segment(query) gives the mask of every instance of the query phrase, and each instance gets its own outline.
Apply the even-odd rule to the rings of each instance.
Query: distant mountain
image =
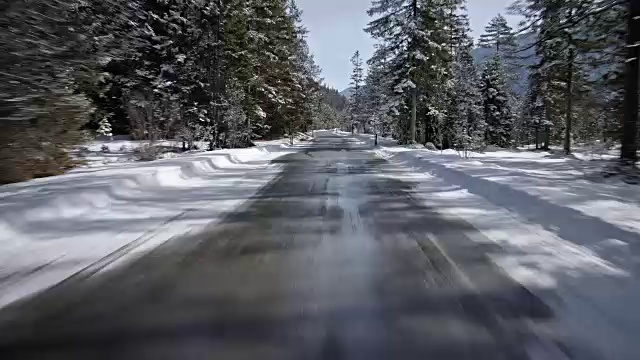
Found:
[[[345,98],[350,99],[355,91],[356,90],[352,87],[348,87],[350,88],[344,89],[344,90],[340,92],[340,95],[344,96]]]
[[[514,83],[513,88],[514,92],[519,95],[522,95],[526,92],[528,84],[528,79],[530,72],[530,67],[536,64],[539,60],[535,53],[535,47],[531,45],[535,43],[536,37],[535,33],[521,34],[517,38],[518,52],[516,54],[517,58],[510,61],[511,63],[511,70],[507,69],[513,76]],[[476,48],[472,54],[477,64],[482,65],[492,56],[494,55],[494,49],[490,48]]]

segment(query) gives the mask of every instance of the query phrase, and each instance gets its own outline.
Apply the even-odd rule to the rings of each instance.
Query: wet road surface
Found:
[[[0,310],[0,359],[364,359],[527,359],[534,339],[526,323],[553,321],[549,308],[490,264],[485,255],[493,250],[468,239],[467,234],[477,231],[465,222],[445,219],[411,197],[411,184],[380,175],[400,170],[369,153],[363,144],[324,132],[304,151],[278,159],[286,167],[281,175],[223,222],[202,233],[172,240],[127,266],[85,279],[73,278],[33,298]]]

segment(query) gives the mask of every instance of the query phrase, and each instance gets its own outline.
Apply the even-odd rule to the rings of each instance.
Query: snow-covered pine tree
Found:
[[[395,97],[388,82],[389,78],[385,76],[385,64],[380,62],[370,62],[365,83],[363,87],[363,115],[367,118],[373,129],[374,134],[385,136],[393,134],[398,138],[398,133],[394,133],[394,130],[400,130],[403,134],[405,129],[397,129],[392,116],[395,105],[393,102]]]
[[[228,81],[227,86],[226,97],[228,102],[224,113],[225,130],[226,130],[222,136],[222,140],[228,148],[246,147],[249,136],[249,129],[247,125],[247,115],[245,111],[244,105],[246,101],[243,86],[233,81]]]
[[[332,129],[340,127],[339,120],[339,114],[331,105],[324,101],[319,101],[317,106],[313,113],[312,129]]]
[[[509,102],[509,94],[502,60],[500,56],[495,56],[486,63],[482,76],[480,89],[483,100],[483,115],[487,126],[486,131],[486,139],[489,144],[495,145],[501,147],[508,147],[512,145],[511,137],[514,119]]]
[[[292,66],[289,58],[295,36],[295,29],[289,19],[290,15],[287,11],[287,2],[283,0],[230,0],[229,18],[227,22],[226,63],[230,73],[229,77],[242,87],[245,94],[243,104],[247,117],[248,137],[253,138],[271,137],[286,132],[286,121],[282,115],[285,101],[285,93],[292,81],[286,72]]]
[[[224,63],[227,70],[225,74],[225,81],[230,85],[227,90],[230,108],[225,112],[225,120],[229,120],[229,138],[234,140],[230,146],[234,147],[252,144],[252,140],[263,135],[254,133],[254,128],[261,130],[266,116],[258,101],[258,95],[264,91],[264,84],[261,74],[258,57],[260,53],[256,48],[260,37],[256,35],[257,27],[255,23],[260,20],[256,13],[255,1],[239,0],[228,0],[223,25],[225,42],[224,51]],[[238,119],[243,119],[245,123],[239,124]],[[234,119],[226,119],[230,116]],[[242,135],[234,134],[237,132]]]
[[[311,53],[305,38],[300,38],[297,52],[300,60],[299,67],[300,71],[298,79],[299,87],[301,91],[301,101],[298,107],[301,114],[302,121],[299,130],[304,131],[308,131],[310,126],[312,125],[314,113],[317,108],[317,104],[321,102],[322,98],[321,88],[320,69]]]
[[[322,84],[321,84],[319,88],[318,96],[315,96],[312,115],[313,120],[312,123],[313,129],[329,129],[340,128],[344,125],[341,122],[348,105],[348,100],[335,89]]]
[[[134,137],[153,141],[165,137],[177,127],[182,125],[182,116],[190,105],[187,101],[187,94],[185,90],[193,79],[194,74],[185,70],[194,70],[198,69],[186,54],[194,54],[194,50],[203,50],[203,43],[196,43],[195,27],[202,24],[199,17],[218,17],[219,10],[215,10],[213,15],[193,3],[185,1],[168,2],[148,0],[141,3],[142,12],[131,22],[130,35],[133,39],[133,44],[124,59],[114,59],[108,66],[113,72],[114,85],[122,91],[124,106],[126,110]],[[200,33],[211,29],[199,28]],[[206,50],[212,50],[210,45]]]
[[[426,143],[437,143],[443,148],[450,147],[454,137],[454,120],[452,116],[453,70],[453,64],[457,47],[466,33],[467,19],[463,12],[463,0],[433,0],[420,12],[423,19],[424,31],[429,34],[427,43],[423,44],[424,61],[419,65],[417,78],[419,86],[422,91],[420,98],[420,111],[422,115],[421,139]]]
[[[594,37],[588,14],[592,2],[584,0],[569,0],[565,1],[549,0],[526,0],[519,3],[518,9],[528,22],[527,26],[537,32],[536,49],[540,62],[533,70],[538,73],[537,81],[544,85],[546,93],[542,95],[548,99],[542,103],[549,107],[546,111],[547,122],[553,122],[556,129],[563,129],[562,133],[556,132],[556,137],[563,140],[566,153],[570,153],[572,139],[575,135],[573,129],[581,129],[590,122],[596,102],[587,98],[593,98],[594,94],[589,94],[585,67],[587,60],[594,58],[593,47],[589,39]],[[575,114],[580,110],[579,117]]]
[[[287,52],[291,54],[288,59],[288,66],[290,70],[291,81],[288,88],[285,92],[289,98],[285,100],[287,104],[287,120],[289,123],[289,132],[291,135],[295,131],[306,131],[309,127],[313,119],[314,104],[320,95],[320,88],[319,79],[320,69],[316,64],[307,44],[306,39],[307,30],[302,24],[301,13],[294,0],[290,0],[286,5],[287,13],[287,29],[292,29],[289,41],[284,44],[288,47]]]
[[[383,62],[387,64],[386,74],[396,93],[398,98],[397,104],[408,103],[408,107],[396,109],[399,114],[408,115],[405,137],[403,141],[409,143],[416,142],[416,130],[418,94],[416,68],[428,58],[423,54],[424,46],[431,43],[428,33],[424,31],[422,12],[428,7],[427,0],[373,0],[368,15],[376,18],[368,24],[365,30],[379,43],[371,60],[373,62]]]
[[[452,145],[457,148],[463,149],[464,153],[468,155],[468,151],[481,148],[484,143],[485,130],[486,126],[482,111],[482,97],[477,85],[480,81],[472,54],[473,46],[473,41],[468,34],[468,24],[465,16],[460,19],[459,31],[454,49],[454,61],[452,67],[453,83],[450,102],[452,106],[450,117],[452,121]]]
[[[485,32],[480,35],[478,43],[479,46],[492,51],[492,56],[501,56],[505,70],[507,76],[507,81],[512,91],[519,85],[518,70],[519,65],[517,60],[518,56],[517,41],[514,31],[502,15],[498,13],[489,23],[485,28]]]
[[[617,101],[621,101],[623,117],[622,126],[619,133],[622,145],[621,150],[621,158],[624,163],[632,163],[637,160],[638,118],[638,75],[640,71],[640,49],[637,45],[640,41],[640,1],[636,0],[625,1],[605,0],[574,0],[577,4],[574,14],[574,21],[565,23],[560,27],[571,29],[573,25],[580,28],[580,43],[595,44],[586,49],[589,55],[598,54],[602,65],[595,73],[604,74],[600,84],[604,85],[604,89],[597,89],[596,95],[608,100],[600,110],[614,109],[613,115],[608,117],[615,118]],[[623,25],[622,19],[626,19]]]
[[[529,78],[527,92],[525,96],[522,114],[523,118],[521,122],[522,126],[521,130],[522,134],[521,137],[527,140],[527,144],[529,144],[528,140],[532,137],[536,149],[549,149],[550,135],[553,124],[548,118],[547,113],[550,107],[548,104],[552,101],[546,89],[546,83],[542,81],[540,72],[532,72]]]
[[[536,34],[535,50],[539,61],[531,67],[527,95],[527,99],[525,103],[525,114],[533,116],[525,122],[531,125],[534,134],[534,138],[537,149],[542,142],[542,149],[548,149],[552,135],[552,131],[556,128],[554,120],[561,116],[562,97],[563,91],[561,84],[560,64],[562,64],[562,43],[546,41],[543,35],[547,32],[546,28],[552,28],[552,14],[544,8],[544,0],[525,0],[516,4],[515,10],[526,19],[528,25]]]
[[[352,72],[350,78],[350,85],[353,89],[353,93],[350,99],[350,113],[352,121],[352,133],[357,126],[361,132],[366,132],[366,119],[362,116],[363,104],[363,97],[362,88],[364,81],[364,74],[363,63],[359,51],[356,51],[350,60],[352,65]]]
[[[606,142],[619,137],[621,131],[619,119],[623,118],[624,79],[627,51],[626,45],[627,23],[619,20],[627,18],[628,8],[626,4],[617,4],[597,16],[588,17],[582,28],[589,31],[583,31],[581,35],[579,51],[586,53],[585,58],[588,63],[585,69],[589,73],[588,82],[593,87],[592,99],[597,107],[597,120],[593,124],[592,134],[598,134],[599,138]]]
[[[97,131],[98,134],[102,136],[108,137],[112,137],[113,136],[112,131],[112,127],[107,117],[103,117],[100,121],[99,123],[99,127]]]
[[[384,63],[386,82],[392,91],[391,103],[395,104],[394,114],[401,142],[412,142],[416,140],[418,118],[422,124],[419,134],[424,141],[445,141],[445,134],[450,126],[446,123],[449,93],[451,88],[451,64],[453,60],[452,52],[456,29],[456,20],[464,2],[460,0],[375,0],[368,14],[378,17],[366,29],[379,43],[369,64]]]

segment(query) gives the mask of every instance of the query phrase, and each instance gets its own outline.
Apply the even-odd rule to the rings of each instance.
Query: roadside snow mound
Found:
[[[410,144],[405,146],[406,148],[411,149],[424,149],[425,147],[424,145],[417,143],[413,143],[415,144]]]
[[[141,160],[150,160],[174,158],[182,156],[186,154],[195,154],[204,153],[208,147],[208,143],[204,141],[198,141],[194,143],[196,149],[190,150],[185,153],[182,152],[182,142],[175,140],[163,140],[154,142],[152,147],[148,141],[128,140],[97,140],[75,147],[71,153],[76,158],[84,162],[84,167],[99,167],[115,163],[122,163],[135,162]],[[285,147],[289,147],[290,139],[287,137],[279,140],[267,141],[254,141],[260,146],[267,146],[271,149]],[[311,141],[313,137],[311,133],[305,133],[299,132],[294,135],[294,147],[305,142]],[[153,153],[145,154],[147,149],[152,149]],[[234,149],[235,152],[241,149]]]
[[[424,147],[428,150],[435,151],[437,150],[436,146],[431,142],[428,142]]]
[[[253,148],[217,151],[183,155],[173,158],[148,162],[116,163],[76,169],[64,175],[8,185],[0,187],[0,303],[0,307],[25,296],[44,289],[64,279],[123,247],[138,242],[131,254],[151,248],[173,237],[202,228],[246,200],[279,173],[281,166],[269,161],[296,150],[280,141],[272,141]]]

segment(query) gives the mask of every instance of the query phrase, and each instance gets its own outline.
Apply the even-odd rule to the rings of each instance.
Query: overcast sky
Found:
[[[370,20],[366,13],[371,1],[367,0],[296,0],[303,12],[303,20],[309,31],[308,42],[318,64],[323,70],[322,74],[327,84],[341,91],[348,86],[351,67],[349,60],[356,50],[360,50],[365,60],[369,58],[373,51],[373,42],[363,30]],[[506,7],[511,4],[514,0],[466,0],[474,38],[482,33],[485,26],[491,18],[500,13],[506,16]],[[513,27],[517,26],[517,20],[508,17]]]

